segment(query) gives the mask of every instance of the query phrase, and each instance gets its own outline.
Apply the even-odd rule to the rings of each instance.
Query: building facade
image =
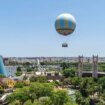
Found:
[[[4,65],[2,56],[0,54],[0,74],[1,74],[5,76],[7,76],[7,73]]]

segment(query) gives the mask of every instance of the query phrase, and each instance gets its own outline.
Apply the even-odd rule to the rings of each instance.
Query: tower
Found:
[[[83,64],[83,56],[79,56],[78,59],[78,76],[81,77],[82,77]]]
[[[1,75],[7,76],[7,73],[5,68],[4,65],[2,56],[0,54],[0,74],[3,74]]]
[[[92,76],[96,78],[98,77],[98,73],[97,75],[98,69],[98,55],[96,56],[93,55],[93,59],[92,68],[93,71]]]

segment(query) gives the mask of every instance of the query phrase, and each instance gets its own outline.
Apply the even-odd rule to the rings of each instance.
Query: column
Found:
[[[83,56],[79,56],[78,59],[78,76],[81,77],[82,77],[83,65]]]
[[[93,71],[92,76],[96,78],[98,77],[98,55],[96,56],[93,55],[93,56],[92,60],[93,58],[92,69]]]

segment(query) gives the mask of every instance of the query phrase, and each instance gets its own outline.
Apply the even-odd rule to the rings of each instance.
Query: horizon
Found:
[[[53,57],[58,58],[64,58],[69,57],[67,58],[71,57],[75,57],[78,58],[80,56],[84,56],[82,57],[86,58],[84,57],[91,58],[94,56],[98,56],[98,58],[102,58],[100,57],[104,58],[105,56],[101,56],[95,55],[89,56],[79,55],[77,56],[22,56],[18,57],[12,56],[1,56],[4,58],[52,58],[50,57],[55,58]]]

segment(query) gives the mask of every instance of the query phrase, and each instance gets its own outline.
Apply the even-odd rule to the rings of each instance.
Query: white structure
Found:
[[[5,93],[0,99],[0,103],[6,102],[5,101],[8,95],[12,94],[10,93]]]
[[[41,67],[39,59],[37,59],[37,63],[38,71],[42,72],[45,71],[45,68]]]

